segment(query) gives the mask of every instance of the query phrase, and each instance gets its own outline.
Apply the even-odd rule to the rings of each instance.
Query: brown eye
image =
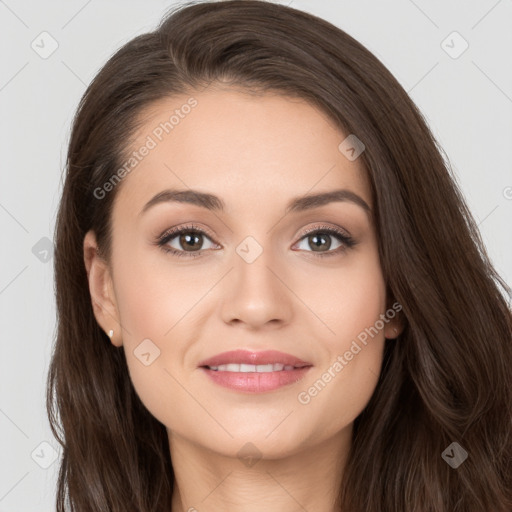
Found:
[[[217,248],[211,240],[209,236],[201,229],[194,226],[184,226],[184,227],[168,230],[159,237],[157,243],[163,250],[177,256],[188,256],[192,257],[199,256],[201,251],[204,249]],[[207,241],[210,245],[205,247]]]
[[[169,234],[163,243],[170,246],[173,249],[178,252],[196,252],[205,249],[213,248],[214,244],[210,242],[211,246],[203,247],[206,241],[210,240],[208,236],[204,233],[205,232],[187,229],[183,229]]]
[[[309,244],[313,249],[314,252],[324,249],[329,250],[331,243],[331,236],[327,234],[320,232],[310,235],[308,235],[307,239]]]
[[[298,248],[307,252],[311,252],[316,253],[317,256],[329,256],[338,254],[352,247],[356,244],[355,240],[351,237],[333,228],[324,227],[309,231],[300,239]],[[331,250],[333,237],[337,241],[338,245]],[[299,246],[303,243],[303,247]],[[307,250],[309,246],[311,250]]]
[[[203,235],[199,233],[194,233],[190,232],[185,234],[181,234],[179,237],[179,245],[184,249],[190,249],[194,251],[200,250],[203,242]]]

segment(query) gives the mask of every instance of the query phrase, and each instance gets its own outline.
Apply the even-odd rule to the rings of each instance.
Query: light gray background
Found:
[[[59,461],[44,469],[58,445],[50,433],[44,405],[46,377],[55,327],[51,252],[45,257],[45,243],[51,247],[71,118],[87,85],[112,52],[137,34],[153,29],[172,2],[160,0],[142,1],[58,0],[42,2],[33,1],[0,0],[1,67],[0,82],[0,131],[1,155],[0,218],[2,238],[0,281],[1,343],[0,366],[0,512],[38,512],[54,510],[54,489]],[[508,284],[512,284],[512,240],[510,234],[512,215],[512,65],[512,0],[444,1],[407,0],[377,1],[286,0],[281,2],[323,17],[348,32],[378,56],[418,104],[448,156],[479,227],[493,262]],[[469,43],[468,49],[457,58],[450,57],[440,44],[455,30]],[[50,48],[39,36],[45,30],[58,42],[58,49],[45,60],[31,48],[32,43]],[[462,48],[461,41],[451,36],[446,42],[453,54]]]

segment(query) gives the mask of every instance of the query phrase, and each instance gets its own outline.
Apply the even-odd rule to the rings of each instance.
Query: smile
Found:
[[[293,355],[273,350],[269,350],[256,352],[240,349],[222,353],[200,362],[199,369],[209,377],[210,381],[218,385],[235,391],[249,393],[259,393],[266,392],[292,385],[301,380],[313,365]]]
[[[238,364],[227,364],[216,366],[208,366],[209,369],[215,371],[219,371],[241,373],[264,373],[286,371],[294,370],[296,367],[292,365],[285,365],[280,363],[259,365],[245,364]]]

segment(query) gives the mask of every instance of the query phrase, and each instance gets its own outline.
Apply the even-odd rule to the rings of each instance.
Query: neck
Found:
[[[340,512],[336,505],[347,454],[350,446],[352,430],[348,428],[335,437],[318,444],[312,444],[284,457],[276,459],[266,458],[264,454],[243,458],[226,456],[197,445],[174,433],[168,435],[175,478],[173,491],[172,512],[247,512],[283,512],[311,510],[318,512]],[[251,453],[251,449],[246,447],[247,452]]]

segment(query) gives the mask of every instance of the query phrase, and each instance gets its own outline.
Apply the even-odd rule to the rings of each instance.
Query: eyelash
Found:
[[[166,252],[178,257],[199,257],[203,251],[192,252],[177,250],[166,245],[169,241],[184,233],[191,233],[204,235],[211,239],[213,238],[205,231],[194,224],[190,224],[179,228],[174,228],[167,230],[156,239],[156,244]],[[355,246],[358,243],[350,236],[345,235],[342,231],[326,226],[321,226],[310,229],[303,233],[299,241],[301,241],[312,233],[319,233],[333,236],[339,240],[343,245],[336,249],[324,252],[315,253],[315,257],[329,257],[340,253]],[[310,253],[315,251],[306,251]]]

